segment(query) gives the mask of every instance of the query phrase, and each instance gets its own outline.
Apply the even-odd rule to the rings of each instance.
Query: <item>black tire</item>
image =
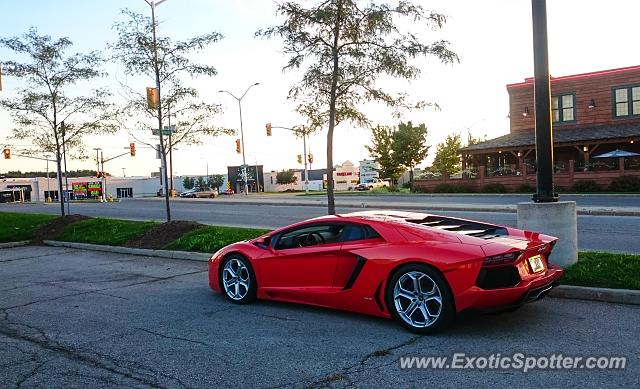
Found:
[[[257,284],[256,277],[250,262],[244,257],[238,254],[231,254],[224,259],[220,264],[219,279],[220,290],[227,300],[235,304],[247,304],[255,301],[257,297]],[[248,289],[239,283],[236,290],[236,283],[227,288],[225,285],[225,279],[232,280],[231,273],[227,272],[226,268],[228,264],[234,270],[239,269],[240,281],[248,282]],[[238,264],[242,264],[242,267],[238,268]],[[234,296],[235,292],[239,293]]]
[[[455,305],[452,293],[447,282],[439,272],[430,266],[419,264],[408,264],[397,269],[391,276],[387,284],[385,295],[385,301],[392,317],[407,329],[412,332],[423,335],[435,333],[444,329],[449,325],[455,316]],[[412,280],[411,275],[421,274],[428,277],[419,276],[420,289],[428,289],[431,285],[431,290],[415,297],[411,300],[400,295],[398,299],[398,304],[407,311],[414,304],[423,304],[428,316],[437,311],[437,301],[435,297],[439,295],[441,302],[437,317],[426,318],[422,313],[422,309],[414,309],[410,315],[406,315],[407,312],[399,312],[394,296],[399,279],[403,279],[402,285],[408,280]],[[418,319],[421,317],[425,320],[421,323],[417,320],[415,324],[410,324],[408,320]],[[400,288],[403,292],[407,288]],[[426,293],[433,293],[431,296]]]

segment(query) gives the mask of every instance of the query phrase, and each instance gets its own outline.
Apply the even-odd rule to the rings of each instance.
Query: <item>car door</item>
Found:
[[[337,223],[319,223],[315,224],[308,224],[280,233],[271,240],[271,254],[260,258],[257,262],[261,276],[260,287],[272,297],[296,299],[307,293],[314,293],[331,290],[342,243],[338,240],[345,225]],[[309,234],[316,238],[308,238]]]
[[[344,289],[350,289],[356,282],[370,254],[375,247],[384,242],[380,235],[371,227],[365,224],[347,223],[342,233],[340,239],[342,243],[341,250],[333,282],[335,288]]]

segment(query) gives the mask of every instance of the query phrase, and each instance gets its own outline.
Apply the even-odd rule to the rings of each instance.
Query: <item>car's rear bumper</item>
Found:
[[[459,311],[467,309],[489,310],[513,307],[539,300],[548,294],[552,288],[556,286],[564,271],[560,268],[556,267],[550,267],[545,272],[535,279],[527,281],[522,281],[513,287],[494,289],[484,289],[474,286],[457,295],[456,298],[456,310]]]

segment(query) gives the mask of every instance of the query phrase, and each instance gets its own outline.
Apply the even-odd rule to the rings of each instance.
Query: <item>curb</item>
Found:
[[[84,243],[66,242],[60,241],[44,240],[43,242],[45,245],[57,247],[65,247],[85,250],[100,251],[114,253],[144,256],[158,257],[172,259],[186,260],[206,262],[211,256],[211,254],[179,251],[130,248],[115,246],[100,245]]]
[[[10,248],[19,247],[25,246],[30,244],[32,242],[28,241],[18,241],[14,242],[0,243],[0,249]]]
[[[560,285],[550,291],[549,296],[557,298],[574,299],[595,301],[604,302],[636,305],[640,305],[640,290],[600,288],[566,285]]]

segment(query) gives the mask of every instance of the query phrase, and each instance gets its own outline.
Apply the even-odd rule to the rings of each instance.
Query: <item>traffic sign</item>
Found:
[[[174,125],[170,125],[172,126],[164,126],[162,133],[164,136],[168,136],[172,134],[175,130],[176,126]],[[160,131],[157,129],[152,129],[152,135],[157,136],[161,135],[160,134]]]

